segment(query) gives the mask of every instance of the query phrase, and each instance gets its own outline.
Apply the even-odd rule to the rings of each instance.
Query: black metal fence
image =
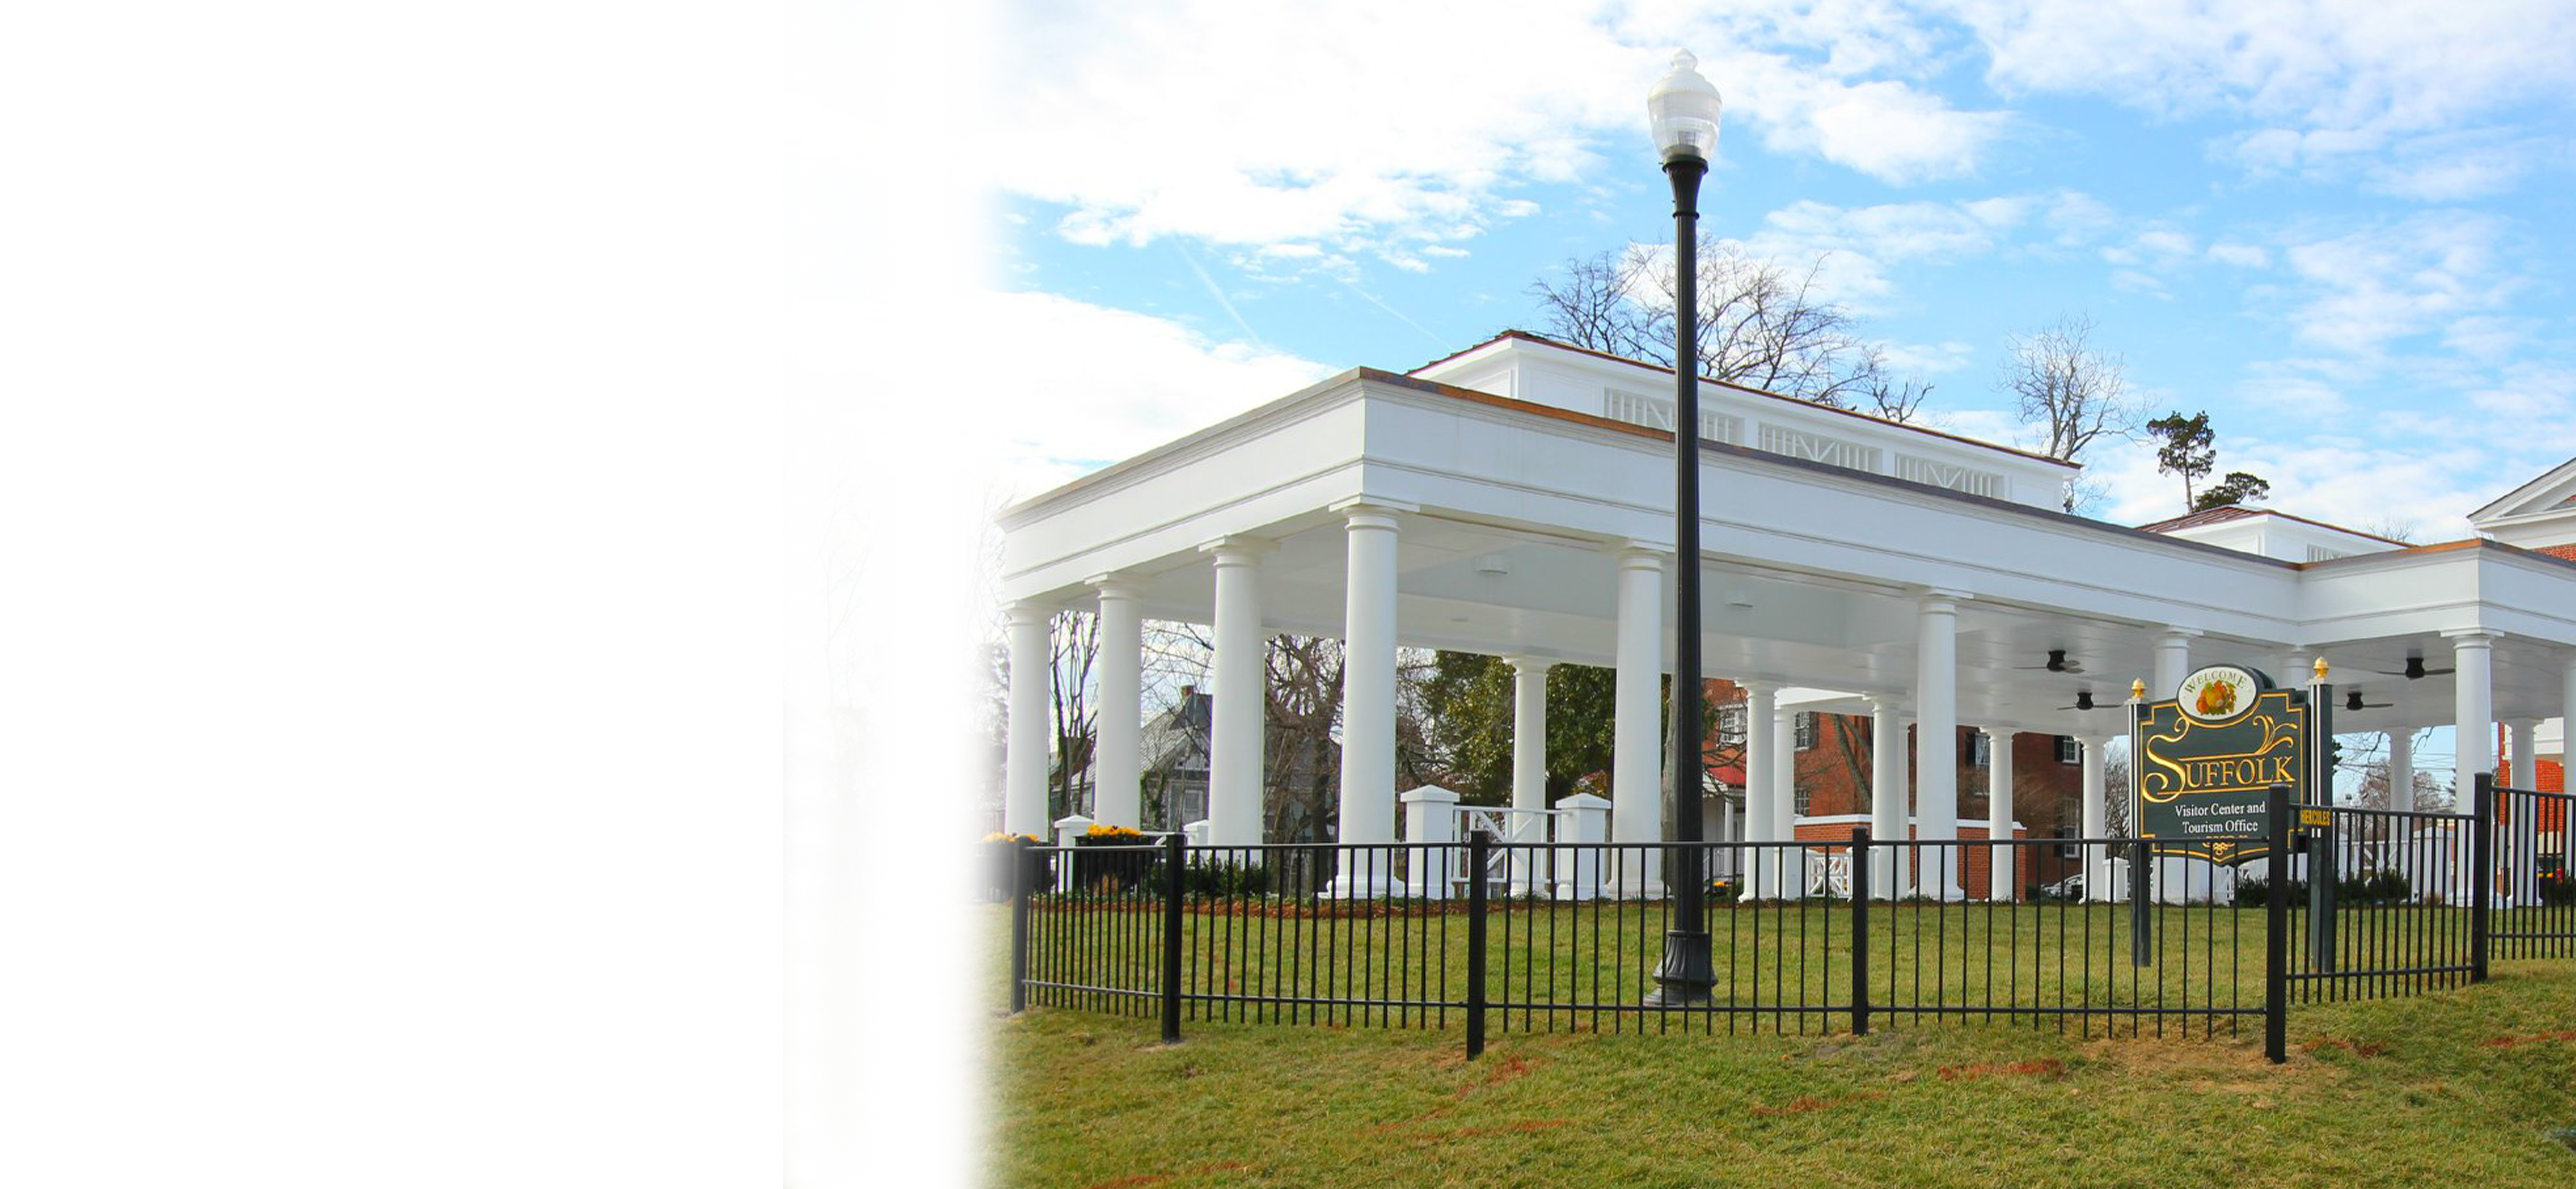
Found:
[[[1012,1002],[1160,1017],[1167,1040],[1189,1020],[1379,1027],[1464,1027],[1471,1056],[1492,1032],[1820,1033],[1962,1023],[2055,1029],[2087,1035],[2238,1035],[2258,1021],[2276,1061],[2290,1004],[2417,992],[2484,978],[2486,956],[2545,957],[2576,954],[2576,895],[2568,894],[2568,796],[2495,788],[2482,776],[2470,814],[2292,806],[2277,793],[2265,835],[2200,839],[2269,856],[2237,867],[2150,853],[2139,839],[1874,839],[1861,827],[1842,838],[1685,844],[1509,843],[1477,831],[1460,843],[1186,845],[1178,835],[1142,846],[1022,847],[1013,899]],[[1695,870],[1745,873],[1742,883],[1712,882],[1706,916],[1713,984],[1676,995],[1653,978],[1677,907],[1667,882],[1696,847]],[[2051,887],[2025,877],[2071,852],[2082,876]]]

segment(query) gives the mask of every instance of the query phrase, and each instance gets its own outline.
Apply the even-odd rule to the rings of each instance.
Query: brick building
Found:
[[[1803,710],[1792,717],[1795,837],[1825,841],[1847,839],[1853,826],[1869,822],[1874,751],[1872,724],[1868,716]],[[2018,837],[2044,839],[2081,835],[2080,749],[2073,737],[2024,733],[2014,735],[2012,816]],[[1711,824],[1710,837],[1734,837],[1745,781],[1742,756],[1746,701],[1743,690],[1727,680],[1712,680],[1709,697],[1720,706],[1709,740],[1714,776],[1723,785],[1728,825]],[[1962,726],[1954,749],[1960,837],[1986,838],[1992,740],[1983,731]],[[2071,849],[2047,844],[2023,851],[2020,886],[2054,883],[2077,870]],[[1988,884],[1984,849],[1971,850],[1960,878],[1977,887]],[[1903,770],[1909,789],[1915,784],[1915,750],[1909,726]]]

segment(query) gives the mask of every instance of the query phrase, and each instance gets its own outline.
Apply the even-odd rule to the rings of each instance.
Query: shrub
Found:
[[[1185,863],[1182,868],[1182,891],[1185,897],[1209,899],[1262,897],[1270,892],[1270,872],[1263,864],[1219,860]],[[1168,890],[1167,865],[1157,865],[1148,877],[1148,885],[1158,896]]]

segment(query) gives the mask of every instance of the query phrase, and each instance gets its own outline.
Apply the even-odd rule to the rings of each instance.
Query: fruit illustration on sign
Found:
[[[2235,707],[2236,691],[2233,683],[2219,679],[2212,679],[2204,684],[2198,696],[2194,712],[2201,717],[2219,717],[2227,714]]]

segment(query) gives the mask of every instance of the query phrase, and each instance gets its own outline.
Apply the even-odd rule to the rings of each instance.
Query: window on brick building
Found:
[[[1800,816],[1808,815],[1811,811],[1812,787],[1804,782],[1797,782],[1793,787],[1794,812]]]
[[[1965,752],[1969,765],[1979,767],[1989,766],[1991,761],[1989,737],[1981,730],[1968,735],[1968,745]]]
[[[1807,750],[1816,746],[1818,726],[1817,715],[1811,712],[1798,712],[1794,718],[1795,747],[1799,750]]]
[[[2056,760],[2062,764],[2079,764],[2081,760],[2080,747],[2078,742],[2073,736],[2055,736]]]

